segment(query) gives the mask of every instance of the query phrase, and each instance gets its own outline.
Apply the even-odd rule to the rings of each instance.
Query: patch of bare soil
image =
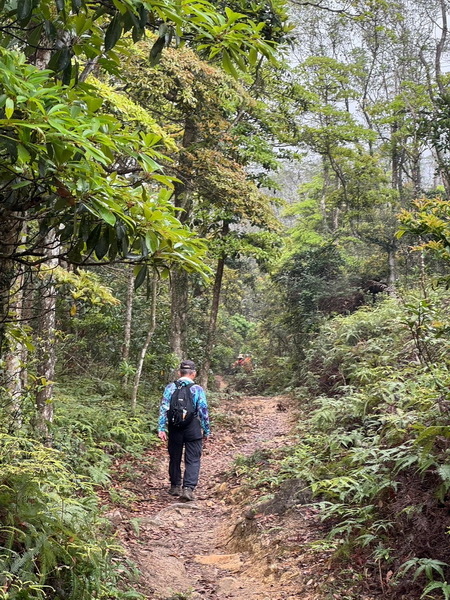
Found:
[[[168,462],[166,447],[162,445],[151,452],[139,464],[123,463],[118,467],[114,493],[119,507],[108,513],[126,550],[141,572],[138,588],[149,599],[160,600],[191,599],[226,600],[322,600],[339,596],[322,592],[324,580],[333,583],[327,553],[310,550],[309,542],[321,536],[320,525],[313,509],[307,505],[309,496],[302,497],[301,484],[295,481],[286,483],[266,503],[258,497],[258,492],[242,486],[238,478],[231,474],[231,467],[237,456],[264,455],[265,451],[281,450],[290,443],[293,411],[287,398],[273,397],[244,397],[237,401],[224,395],[217,414],[213,438],[206,446],[202,460],[201,476],[195,502],[183,503],[167,494],[168,484],[167,470]]]

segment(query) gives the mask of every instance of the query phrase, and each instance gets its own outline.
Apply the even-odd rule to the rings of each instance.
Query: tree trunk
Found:
[[[225,257],[223,254],[218,261],[215,277],[211,307],[207,335],[206,348],[205,346],[203,361],[200,372],[200,383],[206,390],[208,385],[209,372],[211,363],[211,357],[215,341],[217,320],[222,283],[225,263]],[[229,230],[229,225],[225,224],[222,232],[225,237]]]
[[[421,166],[420,151],[415,147],[413,154],[411,165],[411,176],[413,183],[414,190],[414,194],[415,198],[420,198],[422,191],[422,181]]]
[[[435,70],[436,82],[441,96],[445,95],[447,90],[446,89],[442,74],[442,58],[446,50],[447,44],[448,29],[447,14],[448,9],[446,0],[440,0],[441,18],[441,34],[436,48],[435,63]]]
[[[210,316],[207,335],[207,339],[202,366],[200,372],[200,384],[207,390],[209,373],[211,362],[211,355],[213,350],[215,339],[217,319],[224,267],[225,258],[223,257],[219,259],[217,267],[213,292],[213,296]]]
[[[434,147],[434,149],[439,174],[441,178],[446,194],[447,198],[450,198],[450,175],[445,159],[442,154],[441,150]]]
[[[22,423],[22,402],[23,386],[21,374],[22,374],[22,358],[25,345],[18,339],[10,339],[5,357],[5,378],[4,385],[7,396],[11,418],[11,430],[15,430],[21,427]],[[10,312],[10,318],[19,323],[23,320],[24,282],[24,275],[23,271],[15,278],[14,285],[10,292],[10,300],[9,304]]]
[[[29,326],[33,321],[35,305],[34,300],[34,291],[33,272],[24,268],[24,272],[22,280],[21,319],[24,324]],[[20,375],[21,379],[22,389],[25,390],[28,385],[28,364],[29,352],[27,344],[21,344],[21,355],[20,359],[21,363],[21,371]],[[22,237],[22,243],[27,244],[28,227],[29,226],[25,225]]]
[[[13,258],[20,244],[22,228],[23,223],[18,214],[13,212],[6,211],[0,211],[0,357],[7,350],[5,347],[5,328],[9,319],[9,315],[11,296],[11,290],[15,287],[14,283],[20,272]]]
[[[172,353],[180,360],[185,357],[188,305],[188,289],[189,279],[186,272],[179,270],[173,270],[171,278],[171,338],[170,342]],[[198,129],[194,119],[186,117],[182,144],[183,150],[180,154],[178,169],[180,181],[175,183],[175,190],[174,203],[176,207],[182,209],[178,216],[183,225],[189,221],[192,210],[192,194],[189,187],[192,170],[192,161],[185,149],[190,149],[196,141],[198,136]]]
[[[396,266],[396,248],[393,246],[391,246],[388,251],[388,262],[389,266],[388,285],[394,291],[397,279]]]
[[[322,215],[323,225],[323,230],[324,234],[328,234],[330,230],[328,224],[327,204],[326,203],[327,195],[331,185],[330,170],[329,164],[326,158],[322,156],[323,183],[323,188],[320,200],[320,210]]]
[[[188,275],[185,271],[177,270],[172,273],[171,290],[171,347],[172,353],[176,356],[178,361],[185,359],[186,345],[187,321],[189,280]]]
[[[155,277],[152,282],[151,309],[150,324],[146,339],[139,356],[137,367],[134,380],[133,391],[132,389],[131,405],[132,411],[135,413],[137,401],[137,395],[145,357],[156,328],[156,304],[158,285],[157,280]]]
[[[124,335],[124,342],[122,348],[122,361],[128,366],[130,350],[131,335],[132,317],[134,290],[134,275],[133,268],[130,268],[128,274],[126,304],[125,318]],[[125,389],[128,384],[128,372],[126,368],[123,378],[123,388]]]
[[[26,324],[30,324],[32,322],[34,314],[34,284],[30,274],[29,273],[27,278],[26,276],[23,286],[22,317],[22,321]],[[21,360],[22,366],[21,372],[22,388],[25,389],[28,385],[28,363],[29,351],[26,344],[22,344]]]
[[[391,182],[392,188],[400,192],[401,192],[401,186],[400,163],[400,155],[399,151],[398,142],[395,136],[398,129],[398,125],[395,121],[391,126],[391,167],[392,173]]]
[[[54,231],[50,231],[46,236],[44,244],[46,253],[49,258],[45,265],[48,270],[48,280],[43,282],[42,289],[40,309],[41,310],[39,332],[39,351],[40,361],[37,368],[37,378],[40,386],[36,394],[37,417],[36,422],[36,429],[47,445],[51,445],[49,426],[53,420],[53,381],[55,372],[56,354],[55,348],[56,336],[56,285],[51,271],[58,265],[59,242]]]

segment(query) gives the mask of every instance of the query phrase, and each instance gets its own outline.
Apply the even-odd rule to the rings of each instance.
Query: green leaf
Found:
[[[105,36],[105,51],[107,52],[111,50],[116,44],[120,38],[123,30],[121,15],[117,12],[111,21],[106,31]]]
[[[225,7],[225,12],[228,18],[229,23],[233,23],[238,20],[242,18],[245,18],[246,15],[239,13],[234,12],[234,11],[227,7]]]
[[[90,112],[95,112],[101,107],[103,103],[103,99],[98,97],[89,96],[84,99],[86,103]]]
[[[10,119],[14,112],[14,102],[12,98],[7,98],[5,104],[5,114],[7,119]]]
[[[256,47],[251,47],[250,51],[249,52],[249,61],[250,65],[254,66],[256,64],[258,55],[257,50],[254,48]]]
[[[148,270],[147,265],[143,265],[143,266],[137,268],[137,273],[134,284],[134,289],[137,290],[144,282],[147,275]]]
[[[57,73],[66,69],[70,62],[71,58],[71,53],[69,47],[64,47],[53,54],[49,62],[48,67],[50,69]]]
[[[99,240],[102,227],[102,224],[97,224],[91,231],[88,236],[86,242],[86,248],[88,252],[91,252],[94,248]]]
[[[43,25],[42,23],[37,26],[31,28],[28,34],[27,39],[28,45],[29,43],[32,47],[37,46],[40,40],[43,29]],[[34,50],[34,48],[31,49]]]
[[[222,56],[222,66],[225,71],[230,74],[236,79],[238,78],[238,74],[230,58],[230,56],[226,50],[224,50]]]
[[[149,56],[149,61],[151,66],[154,66],[159,63],[161,56],[163,50],[165,45],[165,37],[159,37],[151,48]]]
[[[107,253],[110,245],[109,240],[109,229],[107,228],[102,231],[102,235],[99,238],[97,243],[95,247],[95,254],[98,260],[101,260]]]
[[[94,211],[107,223],[111,226],[115,224],[116,218],[114,214],[106,207],[98,201],[92,199],[92,206]]]
[[[18,158],[21,162],[26,163],[30,162],[31,158],[31,157],[28,151],[22,144],[18,144],[17,148],[18,154]]]
[[[68,63],[68,64],[64,70],[63,69],[62,78],[62,83],[65,85],[70,85],[70,84],[72,77],[72,65],[70,59]]]
[[[152,231],[148,231],[145,235],[145,241],[148,249],[151,254],[155,253],[159,247],[159,242],[158,238],[154,232]]]
[[[31,185],[32,182],[31,182],[27,180],[23,180],[13,184],[11,186],[12,189],[20,189]]]
[[[32,0],[21,0],[16,4],[18,4],[17,9],[17,17],[19,21],[22,21],[27,19],[31,16],[32,8]]]

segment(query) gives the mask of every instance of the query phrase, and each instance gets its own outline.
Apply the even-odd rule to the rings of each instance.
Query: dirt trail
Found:
[[[135,501],[111,513],[110,517],[117,527],[118,534],[142,574],[138,588],[150,599],[167,600],[184,599],[233,600],[312,600],[324,597],[313,593],[317,583],[311,575],[317,563],[316,559],[303,552],[304,542],[310,540],[315,531],[314,514],[306,507],[290,515],[290,522],[279,522],[277,515],[259,515],[260,520],[243,511],[243,504],[236,500],[242,492],[237,481],[229,476],[229,471],[237,455],[249,456],[258,450],[279,448],[289,443],[291,411],[285,398],[248,397],[233,401],[225,398],[218,409],[213,439],[206,448],[202,460],[200,483],[196,491],[196,502],[183,503],[167,494],[167,455],[165,447],[160,446],[147,457],[147,461],[137,466],[138,478],[133,484],[123,483],[121,489],[131,488]],[[290,532],[275,537],[270,531],[280,533],[281,527],[288,527]],[[287,546],[280,552],[280,540]],[[247,498],[247,506],[251,506],[252,498]]]

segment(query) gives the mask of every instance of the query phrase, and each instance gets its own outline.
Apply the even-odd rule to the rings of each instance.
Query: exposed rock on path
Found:
[[[129,554],[143,574],[138,587],[149,599],[162,600],[182,599],[235,600],[311,600],[323,598],[315,592],[318,582],[314,572],[318,560],[303,551],[304,542],[312,538],[316,529],[313,511],[307,508],[291,513],[288,522],[275,522],[276,514],[255,515],[242,513],[245,503],[251,509],[252,497],[243,498],[239,483],[228,474],[237,455],[250,456],[256,451],[273,450],[289,444],[292,411],[287,409],[289,402],[286,398],[248,397],[239,400],[237,405],[225,399],[216,412],[214,435],[204,451],[200,480],[195,502],[183,503],[167,494],[168,484],[167,472],[168,462],[166,448],[162,445],[146,457],[146,464],[136,465],[138,480],[130,482],[128,463],[128,476],[118,492],[131,501],[110,515]],[[289,527],[289,531],[283,533],[282,527]]]

